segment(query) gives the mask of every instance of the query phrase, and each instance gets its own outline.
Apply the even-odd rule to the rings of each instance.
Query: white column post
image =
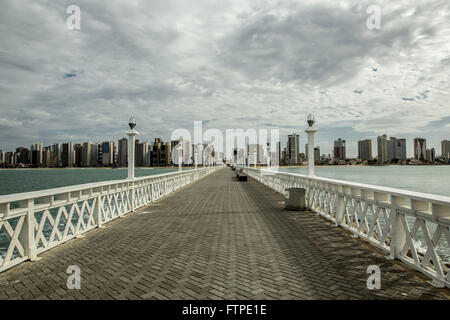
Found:
[[[128,136],[128,179],[132,180],[133,179],[135,178],[135,139],[138,134],[139,134],[136,130],[132,129],[126,133]]]
[[[401,214],[397,210],[398,207],[405,205],[405,198],[403,198],[391,195],[391,211],[390,215],[391,225],[391,231],[390,236],[391,240],[390,245],[390,258],[395,259],[400,257],[400,253],[404,246],[406,242],[406,232],[403,226],[401,219]]]
[[[267,146],[267,153],[266,164],[268,168],[271,166],[271,157],[270,146]]]
[[[257,166],[257,150],[255,149],[253,153],[254,163],[254,167],[256,170]]]
[[[20,236],[20,241],[23,245],[25,253],[31,261],[37,261],[41,259],[37,257],[37,242],[34,234],[36,224],[34,214],[35,210],[34,205],[34,198],[22,201],[27,208],[27,213],[25,216],[25,220],[20,233],[19,238]]]
[[[314,135],[316,131],[317,133],[317,129],[310,127],[304,131],[309,134],[308,135],[308,168],[309,176],[315,176],[314,157]]]

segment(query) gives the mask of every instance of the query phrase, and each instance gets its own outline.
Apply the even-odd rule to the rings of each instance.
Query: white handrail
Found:
[[[19,201],[24,199],[41,197],[51,195],[82,190],[114,184],[128,182],[146,180],[144,179],[152,178],[165,177],[173,175],[178,175],[181,173],[191,172],[193,170],[179,171],[159,174],[155,175],[138,177],[132,180],[128,179],[122,179],[112,180],[90,183],[61,187],[28,192],[19,193],[4,195],[0,195],[0,204],[6,202],[10,202]],[[201,169],[195,169],[198,170],[205,170],[208,168],[203,168]]]
[[[287,197],[286,189],[294,187],[305,188],[306,204],[309,209],[326,218],[379,248],[389,253],[389,258],[398,259],[432,278],[432,284],[438,287],[450,287],[450,197],[403,190],[399,189],[353,182],[297,174],[265,169],[242,168],[248,175]]]

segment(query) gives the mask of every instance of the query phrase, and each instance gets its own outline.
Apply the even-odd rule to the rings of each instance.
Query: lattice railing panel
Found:
[[[290,187],[300,187],[305,189],[305,199],[308,206],[311,210],[352,232],[356,236],[366,240],[387,252],[391,258],[399,259],[431,277],[435,286],[450,286],[450,198],[424,194],[413,193],[408,191],[315,177],[248,168],[244,168],[245,172],[251,177],[287,197],[286,189]]]
[[[104,182],[35,192],[24,195],[20,194],[7,196],[0,196],[0,272],[29,259],[34,260],[38,254],[73,238],[77,237],[90,230],[148,204],[177,189],[186,184],[208,175],[220,167],[214,167],[191,171],[186,171],[139,178],[132,180],[121,180],[105,183]]]

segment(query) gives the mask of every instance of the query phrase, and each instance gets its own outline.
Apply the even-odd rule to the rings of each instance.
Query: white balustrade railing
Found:
[[[141,177],[130,180],[118,180],[72,186],[39,191],[0,196],[0,272],[12,267],[26,260],[37,260],[38,255],[71,239],[79,237],[83,234],[95,228],[99,228],[105,223],[123,216],[213,172],[220,167],[206,168]]]
[[[400,260],[432,278],[432,284],[438,287],[450,287],[450,197],[434,195],[378,186],[282,172],[271,170],[264,170],[249,168],[244,168],[244,173],[287,197],[287,188],[304,188],[306,192],[306,204],[309,209],[333,222],[388,253],[390,258]]]

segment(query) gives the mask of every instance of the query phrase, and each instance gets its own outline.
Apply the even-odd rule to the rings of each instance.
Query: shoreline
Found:
[[[79,169],[86,170],[93,170],[97,169],[108,170],[116,169],[127,170],[127,167],[111,168],[113,167],[59,167],[45,168],[47,167],[41,168],[23,168],[17,167],[19,168],[0,168],[0,172],[2,170],[81,170]],[[135,167],[136,170],[141,169],[147,169],[145,170],[153,169],[157,170],[164,169],[178,169],[178,167]],[[193,167],[182,167],[185,168],[195,168]],[[202,168],[201,166],[198,168]]]

